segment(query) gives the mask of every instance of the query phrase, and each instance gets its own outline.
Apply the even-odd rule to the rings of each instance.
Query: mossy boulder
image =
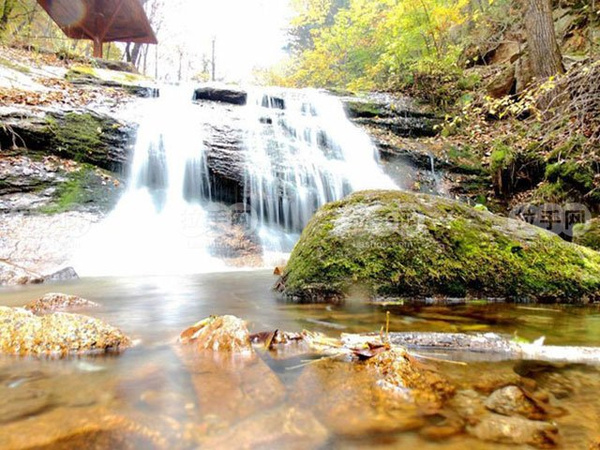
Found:
[[[304,231],[277,286],[287,299],[300,302],[340,301],[355,287],[373,297],[391,297],[414,298],[437,296],[471,298],[501,297],[513,301],[526,300],[544,302],[585,302],[600,298],[600,254],[586,248],[563,241],[558,236],[528,224],[494,215],[452,200],[427,195],[396,191],[364,191],[327,205],[319,210]]]
[[[576,224],[573,230],[573,241],[578,244],[600,252],[600,221],[599,217],[594,219],[590,220],[584,224]]]

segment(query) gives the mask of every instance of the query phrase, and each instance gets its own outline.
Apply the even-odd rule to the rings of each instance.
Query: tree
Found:
[[[525,25],[529,52],[530,66],[532,71],[532,75],[539,80],[546,79],[557,74],[561,74],[565,72],[562,59],[555,32],[550,0],[524,0],[525,20]]]
[[[3,0],[1,4],[0,13],[0,32],[6,31],[9,19],[13,10],[15,6],[16,2],[15,0]]]

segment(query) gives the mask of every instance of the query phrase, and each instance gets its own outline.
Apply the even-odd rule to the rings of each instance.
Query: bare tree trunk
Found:
[[[149,45],[145,45],[144,47],[143,58],[143,69],[142,73],[145,75],[147,75],[147,65],[148,61]]]
[[[124,53],[125,59],[126,62],[130,63],[131,61],[131,43],[127,42]]]
[[[531,68],[534,76],[539,80],[543,80],[555,75],[564,73],[564,68],[560,51],[557,41],[555,31],[550,0],[524,0],[525,6],[525,23]]]

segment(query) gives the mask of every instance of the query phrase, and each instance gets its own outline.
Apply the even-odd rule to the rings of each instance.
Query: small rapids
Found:
[[[223,224],[235,216],[236,227],[243,223],[243,238],[260,243],[262,265],[273,264],[291,251],[302,230],[319,207],[358,190],[369,189],[397,189],[396,185],[380,168],[377,152],[368,135],[349,121],[340,100],[315,90],[253,89],[249,91],[247,104],[241,107],[243,144],[235,151],[242,152],[244,163],[242,201],[233,205],[214,202],[220,195],[211,179],[202,127],[217,119],[191,100],[191,89],[187,87],[166,87],[159,98],[139,102],[140,117],[135,147],[127,179],[127,189],[115,209],[90,232],[72,263],[81,275],[88,276],[204,273],[227,270],[227,265],[216,251],[229,231]],[[226,214],[217,227],[214,222],[215,212]]]

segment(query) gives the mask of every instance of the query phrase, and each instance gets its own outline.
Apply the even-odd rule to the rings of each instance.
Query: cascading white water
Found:
[[[381,169],[378,163],[378,154],[368,135],[356,126],[347,117],[340,100],[316,90],[254,90],[248,98],[248,120],[246,197],[258,219],[264,250],[276,253],[290,251],[298,235],[318,208],[328,202],[340,199],[352,192],[365,189],[397,189],[396,185]]]
[[[81,275],[131,275],[196,273],[223,270],[225,266],[218,260],[209,256],[207,249],[207,223],[206,212],[198,200],[211,196],[202,140],[198,135],[203,118],[190,100],[190,89],[168,88],[161,91],[161,98],[145,100],[126,192],[108,218],[92,229],[72,263]]]
[[[379,167],[376,150],[367,134],[348,121],[340,100],[313,90],[255,90],[249,95],[244,124],[245,146],[236,150],[245,155],[244,205],[219,205],[210,201],[222,197],[219,192],[212,193],[202,135],[203,126],[217,119],[210,108],[202,108],[191,101],[191,88],[163,88],[161,98],[139,103],[143,110],[126,191],[113,212],[90,232],[72,264],[81,275],[118,275],[195,273],[226,270],[225,263],[209,254],[221,245],[230,229],[237,227],[240,238],[254,242],[257,233],[261,240],[264,264],[272,264],[292,249],[300,233],[318,207],[361,189],[396,189],[396,185]],[[225,224],[208,213],[226,211]],[[241,223],[231,219],[240,211],[244,219]]]

